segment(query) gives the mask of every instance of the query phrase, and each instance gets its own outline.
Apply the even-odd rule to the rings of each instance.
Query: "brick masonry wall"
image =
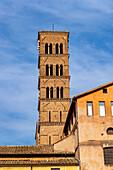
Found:
[[[68,32],[56,32],[40,31],[39,34],[40,47],[39,54],[39,65],[38,63],[39,71],[39,80],[38,84],[39,90],[39,129],[36,130],[36,144],[47,145],[49,144],[49,139],[51,136],[51,144],[52,144],[61,138],[63,131],[64,122],[65,122],[68,111],[70,104],[70,93],[69,82],[70,78],[69,73],[69,64],[68,43]],[[53,87],[53,98],[46,99],[46,88],[48,87],[50,88]],[[56,65],[62,65],[63,67],[63,75],[61,76],[56,76]],[[53,75],[51,76],[46,76],[46,66],[47,64],[50,68],[51,63],[53,66]],[[52,54],[45,54],[45,45],[47,42],[50,47],[50,44],[52,44]],[[61,99],[57,98],[57,87],[61,88],[62,86],[63,88],[63,98]],[[62,42],[63,46],[63,54],[56,54],[56,45],[58,42],[58,47],[60,52],[60,45]],[[49,111],[51,114],[51,120],[49,120]],[[60,111],[62,116],[60,118]],[[46,123],[47,124],[42,124],[42,123]]]

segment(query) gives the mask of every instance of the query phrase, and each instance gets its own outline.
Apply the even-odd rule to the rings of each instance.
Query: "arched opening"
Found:
[[[49,87],[47,87],[46,90],[46,98],[49,98]]]
[[[48,54],[48,44],[46,42],[45,47],[45,54]]]
[[[58,54],[58,42],[56,45],[56,54]]]
[[[60,47],[60,54],[63,54],[63,44],[61,42]]]
[[[53,65],[50,65],[50,76],[54,75],[53,74]]]
[[[53,98],[53,87],[51,87],[50,90],[50,98]]]
[[[57,98],[59,98],[59,87],[57,87]]]
[[[49,122],[51,122],[51,111],[49,111]]]
[[[46,65],[46,76],[49,76],[49,67],[50,66]]]
[[[60,110],[60,122],[62,122],[62,112]]]
[[[61,87],[61,92],[60,90],[61,94],[61,98],[63,98],[63,87]]]
[[[63,73],[63,65],[60,65],[60,74],[62,77]]]
[[[108,133],[106,134],[113,135],[113,128],[111,127],[109,127],[106,132]]]
[[[56,75],[59,76],[59,65],[56,65]]]
[[[49,53],[52,54],[52,44],[50,44]]]
[[[49,145],[51,145],[51,136],[49,136]]]

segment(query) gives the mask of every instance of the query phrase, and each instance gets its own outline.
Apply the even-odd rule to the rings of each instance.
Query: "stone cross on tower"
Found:
[[[64,125],[67,115],[70,104],[70,93],[69,82],[70,78],[69,73],[69,61],[68,46],[68,42],[69,32],[65,31],[39,31],[38,34],[38,40],[37,40],[39,52],[38,62],[39,74],[38,84],[39,94],[38,111],[39,109],[39,121],[37,122],[36,133],[36,144],[39,145],[50,145],[62,138],[63,129]]]

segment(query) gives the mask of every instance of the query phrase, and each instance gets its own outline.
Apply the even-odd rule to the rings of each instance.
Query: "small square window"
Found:
[[[107,93],[107,89],[103,89],[103,93]]]

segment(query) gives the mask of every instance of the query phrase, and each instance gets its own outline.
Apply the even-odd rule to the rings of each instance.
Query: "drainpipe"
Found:
[[[80,160],[78,160],[78,159],[74,157],[74,159],[78,162],[79,166],[79,170],[81,169],[80,166]]]

